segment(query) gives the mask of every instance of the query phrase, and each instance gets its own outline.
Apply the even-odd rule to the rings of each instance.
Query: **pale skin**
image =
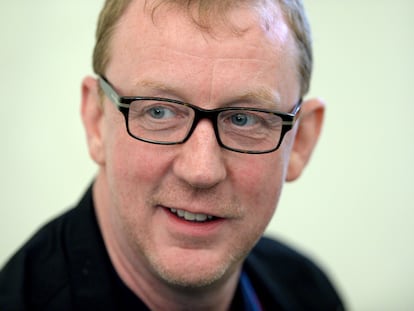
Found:
[[[100,97],[96,78],[86,77],[82,86],[82,116],[87,136],[90,155],[100,168],[92,191],[100,228],[112,263],[125,284],[153,310],[228,310],[236,287],[243,260],[263,233],[275,210],[284,181],[294,181],[302,172],[316,143],[323,119],[324,104],[318,99],[306,100],[303,105],[299,122],[286,136],[281,146],[276,152],[260,155],[246,155],[222,149],[218,144],[210,121],[202,120],[186,143],[173,146],[163,146],[145,143],[132,138],[127,133],[123,116],[106,97]],[[212,36],[193,25],[185,13],[177,9],[158,9],[155,22],[144,9],[141,1],[134,1],[126,11],[115,31],[111,44],[111,58],[105,74],[120,95],[162,96],[186,101],[207,109],[240,104],[240,98],[250,97],[250,102],[244,105],[264,107],[289,112],[300,97],[294,42],[282,17],[278,17],[273,35],[269,35],[259,26],[257,12],[249,8],[238,9],[231,12],[232,21],[246,30],[240,34],[234,34],[226,25],[218,24]],[[170,212],[170,208],[213,216],[217,220],[207,223],[196,223],[183,220]]]

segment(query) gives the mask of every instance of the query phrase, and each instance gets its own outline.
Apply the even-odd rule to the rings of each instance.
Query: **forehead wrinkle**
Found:
[[[243,48],[243,52],[246,53],[247,50],[250,50],[251,52],[243,57],[236,55],[234,50],[229,50],[226,54],[228,55],[217,55],[215,47],[205,46],[202,50],[198,51],[191,51],[186,47],[182,47],[182,50],[180,47],[167,45],[163,44],[152,44],[145,47],[150,55],[152,50],[160,52],[160,48],[161,49],[173,54],[169,56],[167,52],[163,54],[165,59],[167,59],[176,56],[182,56],[192,58],[199,60],[224,61],[232,60],[237,61],[254,61],[266,63],[272,63],[272,61],[265,60],[256,56],[257,57],[252,57],[252,56],[257,48],[257,46],[253,45],[247,46],[246,44]],[[278,52],[280,48],[272,47],[276,50],[272,52],[274,53]]]

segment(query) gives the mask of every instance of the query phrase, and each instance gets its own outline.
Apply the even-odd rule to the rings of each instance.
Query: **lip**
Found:
[[[169,210],[170,208],[163,206],[158,206],[163,212],[166,217],[167,221],[167,225],[170,232],[176,234],[185,236],[186,238],[190,236],[195,238],[200,237],[210,237],[218,233],[226,221],[225,218],[214,217],[214,219],[209,221],[203,222],[189,221],[181,218]]]

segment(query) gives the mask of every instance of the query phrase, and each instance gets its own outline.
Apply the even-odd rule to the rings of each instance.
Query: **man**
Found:
[[[44,227],[13,257],[0,274],[0,310],[334,310],[343,310],[340,299],[324,274],[310,261],[284,245],[261,237],[275,210],[283,183],[297,178],[308,161],[321,129],[324,106],[319,100],[302,100],[309,87],[312,60],[308,25],[300,1],[252,1],[107,0],[99,18],[93,66],[98,77],[85,77],[82,86],[82,116],[91,157],[100,166],[96,180],[77,207]]]

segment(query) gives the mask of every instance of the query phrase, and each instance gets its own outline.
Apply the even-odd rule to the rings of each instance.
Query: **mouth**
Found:
[[[192,213],[184,210],[172,208],[167,209],[179,218],[189,222],[198,223],[204,223],[213,221],[219,219],[216,217],[211,215],[199,213]]]

